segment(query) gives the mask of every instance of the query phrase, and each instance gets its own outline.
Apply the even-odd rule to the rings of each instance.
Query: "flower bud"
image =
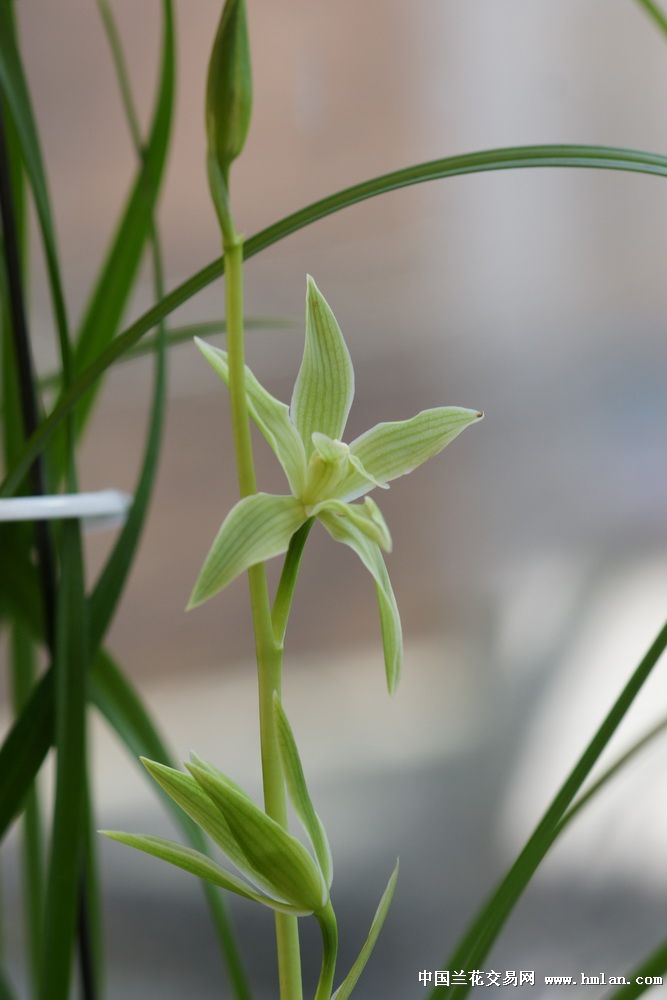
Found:
[[[226,189],[230,165],[243,149],[250,124],[252,100],[252,88],[249,46],[245,0],[226,0],[212,50],[208,73],[206,103],[206,123],[210,168],[215,167]]]

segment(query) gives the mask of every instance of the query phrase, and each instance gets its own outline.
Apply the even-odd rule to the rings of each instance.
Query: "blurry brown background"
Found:
[[[395,699],[386,698],[372,584],[352,555],[316,530],[309,541],[287,644],[285,699],[334,850],[343,970],[356,952],[396,854],[402,855],[400,887],[383,938],[358,992],[361,998],[418,996],[417,970],[440,968],[457,930],[507,863],[664,618],[667,589],[665,429],[667,186],[657,178],[584,171],[538,170],[457,178],[387,195],[323,221],[252,259],[247,268],[247,314],[291,318],[295,330],[248,334],[248,362],[275,394],[288,399],[300,356],[306,271],[314,275],[341,323],[355,361],[357,392],[348,438],[380,419],[399,419],[439,402],[481,407],[487,418],[435,460],[380,498],[395,541],[389,564],[407,638],[404,681]],[[584,142],[667,150],[667,45],[632,0],[451,0],[324,2],[249,0],[256,102],[248,146],[232,175],[237,222],[247,235],[326,193],[400,166],[474,149],[527,143]],[[244,580],[195,613],[182,611],[210,540],[236,496],[226,392],[191,345],[173,351],[166,447],[149,527],[109,641],[183,756],[193,747],[256,791],[259,787],[251,636]],[[665,935],[667,926],[663,747],[656,747],[583,818],[549,860],[487,967],[536,969],[538,976],[602,969],[618,974]],[[49,172],[72,316],[79,316],[135,167],[105,42],[93,2],[20,0],[21,35]],[[198,886],[157,863],[104,843],[111,999],[226,996]],[[207,57],[219,12],[218,0],[178,0],[178,98],[171,160],[159,214],[170,288],[219,254],[218,237],[205,182],[202,103]],[[152,379],[149,361],[120,366],[111,378],[83,449],[82,487],[134,488]],[[158,832],[169,827],[132,764],[102,727],[95,729],[99,825]],[[148,121],[157,67],[159,3],[114,0],[144,121]],[[259,997],[274,997],[270,917],[235,906]],[[38,253],[31,319],[41,369],[54,360],[54,336]],[[657,672],[617,745],[667,710],[667,684]],[[174,321],[220,318],[225,312],[220,281],[181,309]],[[258,452],[262,488],[282,491],[282,475],[261,441]],[[89,536],[90,578],[108,550],[110,536]],[[131,315],[152,303],[150,272],[146,267]],[[8,928],[10,949],[20,950],[19,910]],[[320,945],[308,929],[305,946],[314,969]],[[5,864],[10,900],[17,900],[12,860]]]

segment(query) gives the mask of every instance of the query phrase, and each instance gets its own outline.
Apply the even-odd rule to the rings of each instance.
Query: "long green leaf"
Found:
[[[561,821],[587,777],[667,646],[667,622],[631,676],[599,728],[559,790],[517,859],[472,922],[444,968],[479,968],[514,907],[540,864],[562,829]],[[440,997],[464,997],[469,991],[469,985],[453,987],[436,987],[428,996],[430,1000]]]
[[[541,167],[560,167],[614,170],[665,177],[667,173],[667,157],[652,153],[611,147],[574,145],[545,145],[507,148],[473,153],[436,160],[395,171],[353,186],[313,203],[264,229],[244,243],[244,258],[249,258],[303,228],[329,215],[372,197],[423,182],[488,171]],[[171,291],[163,300],[152,307],[109,344],[63,394],[58,404],[32,436],[0,488],[0,496],[11,496],[34,458],[46,445],[60,423],[90,386],[120,357],[136,345],[158,322],[223,274],[223,258],[218,258]]]
[[[24,801],[22,857],[22,871],[25,927],[28,946],[27,951],[29,974],[33,989],[37,987],[42,936],[44,892],[43,836],[40,801],[37,785],[35,781],[29,789]],[[12,626],[10,643],[12,674],[12,696],[14,712],[17,716],[26,702],[34,686],[36,674],[36,660],[34,647],[28,630],[16,621]]]
[[[150,131],[141,162],[121,219],[85,311],[77,337],[74,360],[76,373],[83,371],[109,343],[116,332],[133,286],[143,251],[152,229],[155,206],[164,172],[173,116],[175,55],[173,12],[171,0],[163,0],[163,32],[160,77]],[[95,393],[102,384],[99,380],[82,398],[77,409],[77,427],[82,428],[92,407]]]
[[[167,766],[174,766],[171,754],[139,695],[108,653],[101,650],[90,678],[90,698],[125,746],[142,775],[146,776],[146,770],[139,765],[139,758],[148,757]],[[251,994],[223,896],[210,883],[201,883],[225,960],[236,1000],[250,1000]],[[207,853],[207,845],[201,830],[166,794],[161,793],[161,799],[196,851]]]
[[[45,254],[49,284],[59,340],[64,383],[68,384],[71,377],[71,356],[65,300],[60,273],[55,233],[50,206],[46,176],[28,88],[19,53],[10,4],[2,3],[0,7],[0,87],[11,117],[35,203]]]
[[[226,333],[226,323],[222,321],[205,321],[171,328],[166,331],[166,345],[167,349],[188,343],[198,338]],[[245,331],[258,330],[266,331],[275,330],[296,331],[297,325],[288,319],[271,317],[247,317],[244,322]],[[158,348],[159,336],[145,338],[134,348],[116,359],[116,363],[123,364],[154,354]],[[39,379],[40,389],[58,388],[62,380],[59,372],[50,372]]]
[[[56,648],[55,654],[56,784],[56,796],[47,888],[39,996],[40,1000],[66,1000],[68,995],[83,851],[85,763],[86,759],[85,714],[88,655],[86,613],[79,523],[73,520],[63,522],[61,575],[57,599]]]
[[[633,968],[631,972],[625,976],[629,983],[610,993],[610,1000],[632,1000],[655,985],[663,985],[667,971],[667,940],[665,940],[649,955]],[[656,980],[651,983],[645,982],[648,978]]]

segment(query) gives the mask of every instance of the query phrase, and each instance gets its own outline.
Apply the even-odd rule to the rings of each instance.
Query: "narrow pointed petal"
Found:
[[[381,899],[375,914],[366,940],[357,958],[345,979],[332,996],[331,1000],[348,1000],[354,989],[370,957],[383,926],[393,897],[398,876],[399,867],[398,860]]]
[[[335,439],[341,439],[354,394],[354,374],[350,355],[337,322],[330,308],[310,275],[307,280],[306,321],[306,334],[303,358],[295,385],[291,403],[291,416],[305,445],[307,457],[313,449],[312,432],[319,432]]]
[[[325,829],[311,801],[295,739],[289,722],[276,692],[274,692],[274,710],[281,763],[289,796],[295,811],[311,842],[326,884],[330,889],[333,873],[331,852]]]
[[[255,377],[251,370],[246,365],[245,372],[245,386],[249,414],[273,451],[284,470],[294,495],[300,495],[304,484],[306,464],[304,447],[298,432],[290,418],[288,406],[270,394]],[[227,352],[212,346],[199,338],[194,339],[201,353],[225,384],[229,386],[229,369]]]
[[[101,830],[100,833],[109,838],[155,857],[213,884],[243,897],[260,903],[278,911],[295,914],[304,914],[308,912],[258,892],[200,852],[163,838],[146,835],[137,835],[114,831]]]
[[[206,793],[219,807],[241,848],[255,870],[262,872],[267,883],[271,884],[273,893],[303,910],[320,911],[328,901],[328,891],[318,867],[304,846],[287,832],[249,799],[223,778],[218,778],[210,769],[189,763],[188,770]]]
[[[440,407],[422,411],[410,420],[380,423],[350,443],[350,452],[362,462],[367,473],[384,483],[410,472],[442,450],[469,425],[479,420],[484,415],[479,411],[457,407]],[[346,499],[354,499],[368,491],[368,487],[353,475],[342,486],[347,489]]]
[[[302,504],[293,497],[259,493],[243,499],[234,506],[225,519],[206,558],[187,607],[192,608],[206,601],[248,568],[286,551],[292,536],[307,519]]]
[[[354,550],[375,580],[383,645],[387,684],[390,694],[394,691],[398,682],[402,660],[402,630],[398,609],[385,564],[379,546],[373,541],[348,517],[342,517],[324,509],[318,516],[334,539],[347,545]]]
[[[392,548],[392,542],[388,527],[378,506],[370,497],[365,497],[363,504],[346,503],[340,500],[333,499],[324,501],[312,509],[312,516],[318,516],[324,511],[328,511],[343,518],[347,518],[372,541],[389,553]]]

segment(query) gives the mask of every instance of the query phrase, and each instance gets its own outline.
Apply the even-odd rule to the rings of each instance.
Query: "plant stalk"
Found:
[[[323,955],[320,975],[315,995],[315,1000],[330,1000],[333,988],[333,980],[335,972],[338,944],[338,933],[336,917],[330,899],[326,907],[321,914],[317,914],[317,918],[320,925],[322,935]]]
[[[286,829],[287,825],[287,806],[274,718],[273,703],[274,691],[281,697],[282,650],[274,635],[267,580],[264,565],[249,568],[248,575],[255,640],[258,676],[260,732],[264,803],[267,814]],[[224,240],[227,337],[229,368],[229,385],[235,453],[240,494],[245,497],[256,492],[256,480],[245,390],[244,326],[243,319],[243,240],[235,232]],[[301,968],[297,917],[276,913],[275,920],[280,990],[280,1000],[302,1000]]]

